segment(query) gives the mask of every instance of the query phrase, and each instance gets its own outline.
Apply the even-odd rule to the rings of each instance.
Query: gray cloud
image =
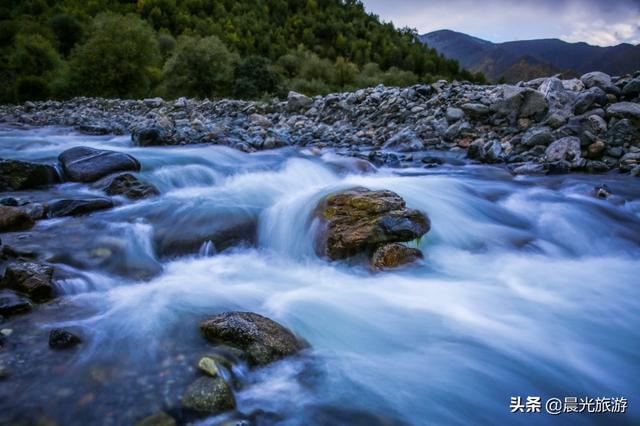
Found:
[[[398,26],[407,26],[418,29],[420,33],[441,29],[452,29],[496,42],[541,38],[558,38],[572,42],[582,41],[597,45],[612,45],[624,42],[636,44],[640,43],[640,0],[522,0],[518,1],[496,0],[475,1],[470,0],[363,0],[368,11],[378,14],[384,20],[393,22]]]

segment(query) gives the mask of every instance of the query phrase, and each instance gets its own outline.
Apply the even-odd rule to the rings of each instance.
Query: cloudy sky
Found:
[[[604,46],[627,42],[635,44],[640,43],[640,0],[485,0],[481,1],[467,0],[362,0],[369,11],[375,13],[385,21],[392,21],[398,26],[407,26],[418,29],[420,34],[440,29],[451,29],[495,42],[543,38],[558,38],[571,42],[584,41],[591,44]]]

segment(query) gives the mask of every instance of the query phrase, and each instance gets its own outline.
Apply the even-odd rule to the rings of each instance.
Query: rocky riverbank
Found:
[[[591,72],[578,79],[566,80],[551,77],[510,85],[482,86],[458,82],[448,83],[444,81],[401,89],[380,86],[349,93],[338,93],[312,98],[292,92],[285,101],[257,102],[222,100],[218,101],[181,99],[167,102],[159,98],[140,100],[115,100],[79,98],[64,102],[50,101],[0,107],[0,123],[37,126],[54,125],[73,126],[79,131],[91,134],[131,133],[134,142],[142,146],[210,143],[228,146],[247,152],[289,146],[331,148],[341,154],[364,158],[379,166],[437,166],[442,160],[429,153],[448,152],[482,163],[504,163],[516,174],[565,173],[571,171],[598,173],[615,169],[635,175],[640,174],[640,73],[615,78],[600,72]]]

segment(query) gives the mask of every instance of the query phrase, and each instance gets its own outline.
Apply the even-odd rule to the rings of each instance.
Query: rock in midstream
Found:
[[[230,346],[241,350],[250,366],[262,366],[297,353],[304,348],[305,344],[296,337],[291,331],[274,321],[258,314],[250,312],[227,312],[215,316],[201,323],[200,328],[205,337],[211,342]]]
[[[59,160],[66,177],[73,181],[82,182],[93,182],[108,175],[118,172],[123,172],[127,171],[134,172],[140,171],[140,163],[133,157],[127,154],[119,152],[106,150],[100,150],[88,147],[81,146],[69,149],[63,152],[59,156]]]
[[[32,300],[38,302],[45,302],[55,297],[55,288],[53,282],[53,268],[48,265],[30,262],[23,263],[14,263],[7,266],[3,277],[0,281],[0,288],[7,288],[26,295]]]
[[[344,259],[348,257],[364,253],[368,254],[384,244],[411,241],[421,237],[430,230],[430,221],[425,214],[417,210],[407,208],[404,200],[396,193],[386,190],[373,191],[366,188],[358,187],[329,195],[320,201],[316,213],[321,222],[316,238],[316,248],[319,255],[327,257],[332,260]]]

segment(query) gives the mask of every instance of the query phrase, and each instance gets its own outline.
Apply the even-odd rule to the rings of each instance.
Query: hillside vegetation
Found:
[[[396,28],[367,13],[360,1],[348,0],[64,0],[4,0],[0,6],[0,76],[5,83],[0,88],[0,102],[5,103],[52,98],[62,99],[78,95],[131,98],[159,95],[169,98],[181,96],[259,98],[295,90],[312,95],[382,84],[403,86],[442,78],[484,81],[484,76],[463,71],[455,60],[447,59],[422,44],[413,30]]]

